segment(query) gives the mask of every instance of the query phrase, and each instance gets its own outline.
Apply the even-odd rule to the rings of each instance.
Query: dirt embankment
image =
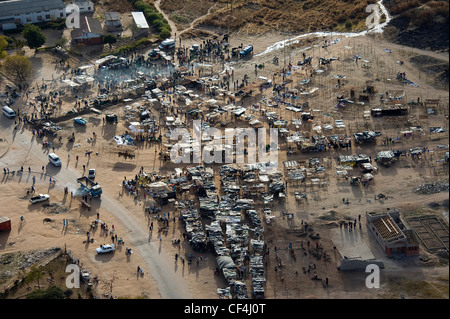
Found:
[[[385,31],[385,38],[395,43],[421,49],[426,49],[436,51],[441,50],[448,51],[449,43],[449,4],[448,0],[434,1],[420,0],[397,1],[399,0],[389,0],[384,2],[386,7],[393,17]]]
[[[224,33],[231,32],[243,32],[251,34],[258,34],[275,31],[293,33],[326,30],[333,30],[340,25],[347,25],[349,30],[357,28],[365,29],[364,22],[367,15],[365,8],[370,3],[375,3],[375,0],[363,1],[358,0],[350,2],[342,0],[308,0],[304,1],[286,0],[254,0],[250,1],[236,0],[231,3],[226,0],[219,0],[215,2],[207,0],[200,1],[188,0],[182,2],[171,0],[161,0],[161,9],[168,13],[174,22],[185,27],[197,18],[196,22],[197,28],[219,30]],[[213,6],[215,10],[208,10]]]

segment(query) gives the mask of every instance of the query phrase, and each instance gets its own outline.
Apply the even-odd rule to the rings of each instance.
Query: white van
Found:
[[[160,45],[159,44],[159,49],[162,50],[169,50],[175,48],[175,40],[171,39],[167,39],[163,41],[162,41]]]
[[[16,112],[14,110],[7,106],[3,106],[2,111],[5,116],[9,118],[14,118],[16,116]]]
[[[51,163],[56,166],[58,166],[58,167],[62,165],[62,163],[60,159],[56,154],[52,153],[51,152],[48,156],[48,158],[50,162]]]

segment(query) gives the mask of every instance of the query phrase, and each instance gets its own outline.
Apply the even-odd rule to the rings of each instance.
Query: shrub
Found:
[[[349,20],[348,19],[345,23],[345,26],[346,30],[350,30],[352,27],[352,22]]]
[[[141,11],[145,11],[145,9],[149,7],[148,4],[145,3],[141,1],[138,1],[134,3],[134,6],[136,10]]]
[[[103,43],[108,44],[113,44],[117,42],[117,37],[115,35],[111,34],[106,34],[103,38]]]
[[[161,32],[161,31],[166,24],[162,20],[158,19],[156,20],[152,23],[152,25],[156,30],[157,32]]]
[[[156,12],[152,12],[148,14],[148,15],[144,13],[147,19],[150,24],[153,24],[155,20],[160,19],[160,15]]]
[[[170,37],[171,33],[171,31],[166,28],[163,28],[160,33],[159,36],[160,38],[164,40],[165,39]]]

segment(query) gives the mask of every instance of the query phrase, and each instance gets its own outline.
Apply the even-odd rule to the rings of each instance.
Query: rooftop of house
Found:
[[[106,12],[104,15],[106,21],[115,21],[120,20],[120,16],[118,12]]]
[[[65,9],[65,3],[61,0],[38,0],[40,1],[32,0],[7,0],[5,1],[0,1],[0,18],[29,13],[38,12],[43,12],[56,9]]]
[[[74,28],[71,34],[72,39],[83,37],[83,35],[91,33],[102,35],[103,33],[103,29],[101,23],[90,15],[81,15],[80,18],[80,28]]]

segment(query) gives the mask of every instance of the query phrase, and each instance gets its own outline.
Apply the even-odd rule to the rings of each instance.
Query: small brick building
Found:
[[[81,44],[87,45],[102,44],[103,40],[103,29],[100,22],[96,19],[95,19],[90,15],[85,15],[80,17],[80,28],[74,28],[71,33],[72,41],[74,45]]]
[[[400,218],[399,210],[394,210],[383,213],[366,212],[366,216],[367,226],[387,255],[387,256],[391,256],[391,254],[400,252],[405,254],[407,256],[412,256],[419,255],[419,241],[413,229],[406,229],[406,228]]]
[[[4,216],[0,216],[0,231],[7,231],[11,230],[11,221],[8,217]]]

